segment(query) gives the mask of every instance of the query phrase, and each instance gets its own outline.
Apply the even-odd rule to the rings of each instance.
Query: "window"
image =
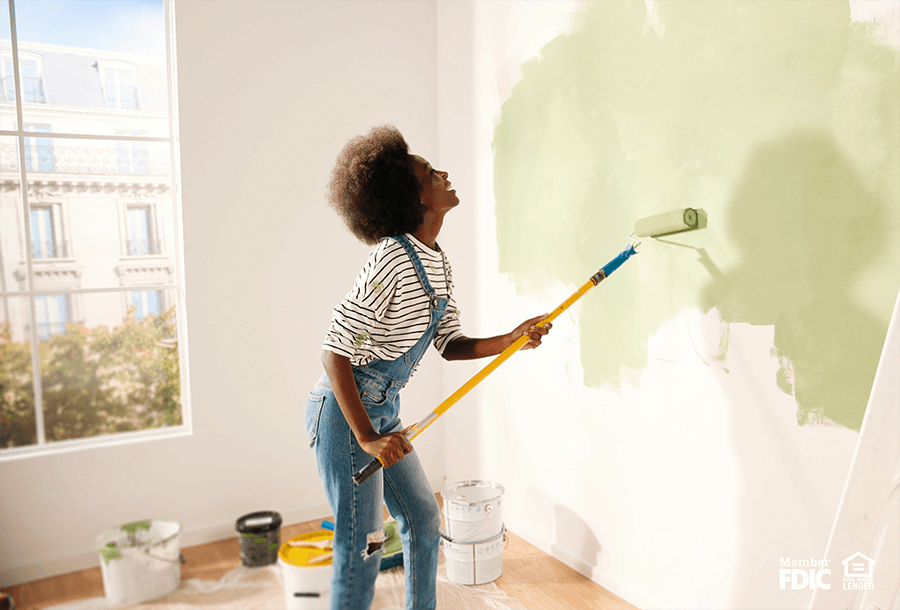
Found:
[[[30,209],[32,237],[31,241],[33,259],[48,259],[67,256],[66,248],[64,243],[58,238],[59,214],[55,206],[34,206]]]
[[[118,173],[123,174],[146,175],[149,173],[149,163],[147,143],[142,141],[121,140],[116,142],[116,149]],[[137,132],[118,132],[124,136],[142,136],[147,134]]]
[[[167,30],[175,0],[120,0],[116,2],[54,1],[54,8],[66,4],[65,10],[47,11],[44,3],[0,0],[0,61],[2,109],[0,116],[0,305],[0,461],[81,447],[182,435],[190,432],[187,380],[179,363],[186,362],[184,303],[180,251],[163,245],[162,235],[180,244],[176,123],[174,119],[176,77]],[[74,11],[88,12],[92,27],[73,28],[59,18]],[[11,33],[16,27],[27,33],[27,42]],[[18,88],[11,68],[20,66]]]
[[[154,316],[160,316],[163,311],[162,302],[163,297],[161,291],[141,291],[141,292],[131,292],[131,305],[133,309],[134,318],[139,322],[149,315]]]
[[[56,162],[54,150],[54,143],[52,139],[45,137],[25,137],[25,159],[26,170],[30,171],[45,172],[52,172],[56,170]],[[39,133],[48,133],[52,130],[49,125],[26,125],[25,130],[30,132]]]
[[[119,173],[128,174],[144,175],[148,173],[148,166],[147,147],[145,142],[129,142],[117,141],[117,153],[118,169]]]
[[[127,251],[128,256],[142,256],[160,254],[160,244],[155,238],[155,224],[153,216],[153,207],[148,205],[135,205],[126,207]]]
[[[46,103],[41,72],[41,61],[37,58],[20,57],[19,68],[23,103],[42,104]],[[3,88],[6,101],[15,101],[15,94],[14,65],[11,57],[3,57]]]
[[[135,84],[135,76],[132,70],[127,69],[106,67],[102,69],[104,88],[104,94],[107,108],[116,108],[134,110],[140,110],[137,88]]]
[[[35,299],[37,328],[37,335],[41,341],[48,341],[50,337],[63,334],[66,330],[66,325],[71,321],[70,316],[69,295],[49,295],[47,296],[37,296]]]

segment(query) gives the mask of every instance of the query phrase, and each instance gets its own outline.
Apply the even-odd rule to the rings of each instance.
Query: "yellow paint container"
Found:
[[[333,538],[333,531],[320,530],[296,536],[282,544],[279,550],[278,559],[282,571],[285,590],[286,606],[288,610],[328,610],[330,603],[330,593],[332,573],[331,542]]]

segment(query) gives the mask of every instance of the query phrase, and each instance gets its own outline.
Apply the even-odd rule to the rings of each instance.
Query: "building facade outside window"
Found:
[[[176,178],[175,75],[166,33],[171,21],[172,0],[125,0],[115,3],[89,3],[67,0],[75,10],[90,11],[99,28],[135,27],[135,36],[121,35],[116,48],[98,48],[97,40],[112,40],[101,30],[80,32],[84,43],[74,46],[63,23],[56,29],[40,13],[40,2],[4,0],[0,23],[2,98],[0,102],[0,461],[76,447],[189,433],[189,407],[184,399],[187,381],[180,365],[186,359],[183,282],[180,272],[180,233]],[[148,41],[148,28],[158,39],[146,49],[125,48],[135,40]],[[133,18],[122,18],[129,5],[134,9]]]

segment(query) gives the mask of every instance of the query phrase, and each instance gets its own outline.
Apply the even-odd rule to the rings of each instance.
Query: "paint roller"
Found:
[[[706,217],[703,211],[690,208],[676,210],[641,219],[636,222],[634,233],[637,237],[655,237],[699,229],[706,227]],[[409,427],[404,436],[410,442],[422,432],[479,383],[508,359],[528,342],[529,336],[525,334],[508,347],[446,399],[431,413],[419,422]],[[567,299],[535,326],[542,326],[551,322],[578,300],[588,291],[605,279],[637,252],[636,248],[640,243],[635,237],[623,251],[605,265]],[[374,458],[371,463],[353,476],[353,480],[357,485],[361,484],[384,466],[378,458]]]
[[[705,211],[693,208],[684,208],[640,219],[636,222],[634,232],[639,237],[659,237],[696,229],[705,228],[707,221]]]

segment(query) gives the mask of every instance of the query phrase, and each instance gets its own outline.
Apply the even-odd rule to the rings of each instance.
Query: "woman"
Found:
[[[436,170],[424,159],[411,153],[401,133],[392,126],[383,126],[350,141],[338,157],[330,185],[331,203],[360,240],[376,245],[350,293],[336,306],[323,347],[322,360],[325,371],[308,398],[305,416],[307,435],[316,455],[318,470],[335,517],[334,553],[331,609],[364,610],[371,606],[384,538],[382,502],[398,522],[403,547],[408,610],[435,608],[435,586],[440,536],[440,510],[418,458],[406,438],[399,416],[399,394],[431,342],[447,361],[497,355],[526,332],[530,336],[525,348],[536,348],[550,328],[534,326],[544,315],[527,320],[510,333],[489,338],[468,338],[462,333],[453,296],[450,267],[436,241],[446,214],[460,203],[446,172]],[[350,477],[370,463],[374,456],[381,460],[385,468],[358,486]]]

